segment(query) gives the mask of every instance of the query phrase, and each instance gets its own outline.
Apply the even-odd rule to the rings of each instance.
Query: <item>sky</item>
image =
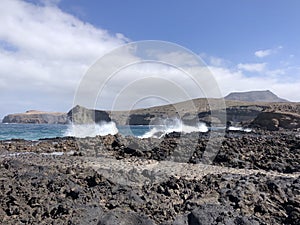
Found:
[[[0,118],[9,113],[22,112],[32,109],[50,111],[68,111],[73,105],[74,96],[80,83],[91,66],[101,57],[116,48],[132,42],[146,40],[158,40],[175,43],[191,51],[203,60],[215,78],[221,91],[224,96],[233,91],[270,90],[281,97],[293,101],[300,101],[299,89],[300,85],[300,13],[300,1],[296,0],[247,0],[243,1],[235,0],[195,0],[185,1],[157,0],[147,1],[135,0],[121,1],[51,0],[1,0],[0,13],[0,99],[1,103]],[[114,100],[124,85],[134,81],[142,71],[157,77],[163,76],[182,84],[183,75],[171,68],[154,65],[146,65],[147,69],[133,66],[118,73],[124,81],[123,84],[117,76],[106,91],[106,102],[99,103],[99,108],[107,109],[111,107],[110,102]],[[155,105],[168,102],[157,97],[143,102],[139,106]],[[188,89],[193,97],[202,97],[197,91],[187,85],[183,89]]]

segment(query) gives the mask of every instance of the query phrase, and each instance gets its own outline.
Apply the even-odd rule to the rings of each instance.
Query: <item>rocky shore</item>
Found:
[[[71,138],[58,138],[35,141],[13,140],[0,142],[0,221],[4,224],[134,224],[188,225],[209,224],[300,224],[300,139],[299,130],[264,131],[257,130],[251,133],[227,132],[212,161],[202,160],[209,151],[207,147],[208,143],[217,144],[220,138],[209,133],[194,133],[188,134],[172,133],[161,139],[150,138],[142,139],[112,135],[101,137],[79,139]]]

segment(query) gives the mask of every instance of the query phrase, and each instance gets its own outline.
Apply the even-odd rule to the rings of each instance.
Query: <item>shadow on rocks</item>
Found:
[[[204,204],[197,208],[192,211],[188,216],[188,221],[187,225],[210,225],[214,224],[219,225],[257,225],[261,224],[258,219],[258,218],[253,217],[243,216],[231,207],[213,204]]]
[[[154,225],[156,224],[146,217],[133,212],[129,212],[118,210],[114,210],[104,214],[99,220],[97,225]]]

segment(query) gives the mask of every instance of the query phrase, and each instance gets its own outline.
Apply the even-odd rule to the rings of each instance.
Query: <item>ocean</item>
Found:
[[[45,124],[10,124],[0,123],[0,140],[20,139],[31,140],[37,140],[42,138],[46,138],[63,137],[68,129],[68,125]]]
[[[86,137],[93,137],[97,135],[101,135],[102,136],[110,134],[114,135],[118,133],[125,136],[133,136],[143,138],[154,137],[159,138],[163,136],[164,134],[174,132],[183,132],[187,133],[196,132],[207,132],[208,130],[214,128],[208,128],[204,123],[200,123],[195,126],[189,126],[184,124],[179,120],[173,120],[172,123],[161,125],[144,125],[118,126],[113,122],[89,125],[74,125],[70,124],[66,125],[54,124],[12,124],[0,123],[0,140],[20,139],[29,140],[36,140],[46,138],[64,137],[69,136],[73,136],[81,138]],[[241,127],[229,127],[228,130],[238,131],[251,132],[251,129],[245,129]]]
[[[99,132],[97,132],[97,127],[95,127],[95,132],[91,132],[90,133],[91,129],[88,130],[86,126],[84,127],[80,127],[82,131],[81,133],[74,131],[74,127],[72,125],[50,124],[10,124],[0,123],[0,140],[20,139],[31,140],[36,140],[46,138],[50,138],[70,136],[75,136],[82,137],[86,136],[105,135],[110,133],[114,134],[119,133],[126,136],[129,135],[138,136],[142,136],[148,132],[152,128],[148,126],[116,126],[117,130],[116,132],[111,132],[108,130],[104,132],[98,129]],[[108,126],[104,129],[110,129]]]
[[[205,132],[209,131],[205,124],[201,123],[195,126],[188,126],[184,124],[179,120],[174,120],[170,123],[161,125],[140,125],[122,126],[118,126],[113,122],[104,123],[99,124],[85,125],[74,125],[70,124],[66,125],[54,124],[10,124],[0,123],[0,140],[20,139],[31,140],[36,140],[46,138],[64,137],[68,136],[83,137],[93,137],[97,135],[101,135],[102,136],[110,134],[114,135],[118,133],[125,136],[134,136],[143,138],[152,137],[156,137],[158,138],[167,133],[174,132],[172,131],[189,133],[196,131]]]

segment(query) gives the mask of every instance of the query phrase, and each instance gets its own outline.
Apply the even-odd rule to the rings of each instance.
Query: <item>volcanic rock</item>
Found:
[[[111,119],[108,113],[105,111],[90,109],[88,109],[78,105],[73,108],[67,113],[68,119],[73,122],[71,123],[78,124],[90,124],[104,122],[109,122],[112,120]]]
[[[268,130],[273,131],[279,130],[280,128],[287,129],[295,129],[300,128],[300,115],[298,114],[291,113],[273,112],[261,112],[251,123],[252,127],[257,127]]]

